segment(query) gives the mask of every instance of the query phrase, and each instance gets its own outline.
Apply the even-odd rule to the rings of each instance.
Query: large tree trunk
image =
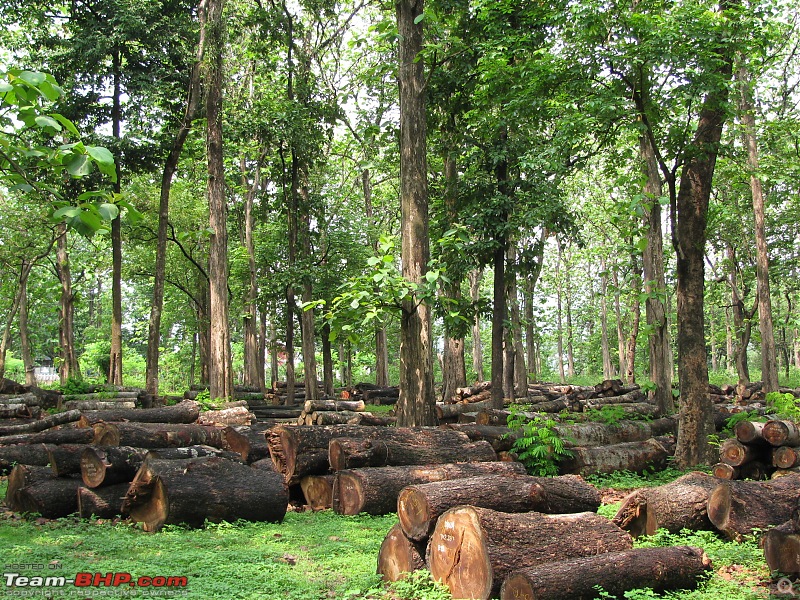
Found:
[[[424,62],[421,57],[423,29],[424,0],[397,0],[395,5],[399,38],[400,141],[401,231],[402,242],[401,259],[404,279],[422,285],[430,257],[428,223],[428,204]],[[428,305],[412,296],[403,300],[403,312],[401,321],[400,364],[400,397],[396,410],[399,426],[432,425],[436,423],[432,355],[431,311]]]
[[[561,264],[562,266],[563,253],[560,241],[557,241],[558,245],[558,253],[556,265],[556,287],[557,301],[556,312],[557,342],[557,356],[559,375],[559,381],[563,384],[566,380],[563,353],[563,333],[562,310],[562,274]]]
[[[757,309],[757,300],[750,312],[745,307],[742,294],[739,290],[739,286],[737,276],[739,272],[739,268],[735,251],[732,245],[727,244],[727,253],[729,268],[728,280],[731,291],[731,304],[735,334],[734,343],[734,360],[740,386],[750,384],[750,378],[748,360],[748,350],[752,329],[752,319]]]
[[[533,600],[593,600],[598,597],[598,588],[613,597],[621,597],[629,590],[641,588],[651,588],[655,591],[694,589],[698,583],[712,568],[711,562],[702,549],[685,546],[659,548],[640,548],[617,552],[608,552],[592,556],[553,562],[514,572],[503,583],[500,600],[517,600],[521,598]]]
[[[641,283],[641,272],[638,257],[632,253],[631,258],[632,286],[632,299],[630,309],[631,321],[631,325],[626,346],[626,382],[629,384],[635,383],[635,364],[636,348],[640,322],[641,312],[641,304],[640,297],[642,288]]]
[[[593,513],[582,513],[563,515],[546,515],[538,513],[509,514],[482,508],[463,506],[448,510],[439,519],[428,547],[428,566],[434,579],[446,584],[455,598],[487,599],[498,593],[502,582],[512,571],[565,559],[631,549],[631,537],[606,519]]]
[[[111,332],[108,383],[114,385],[123,385],[122,367],[123,363],[122,350],[122,292],[121,288],[122,252],[121,223],[121,212],[111,222],[112,284],[111,282],[112,299]],[[121,54],[119,48],[114,48],[112,57],[113,69],[112,114],[112,135],[115,141],[119,142],[121,138],[122,111],[121,104]],[[113,185],[115,194],[121,194],[121,163],[118,158],[115,163],[116,169],[116,180]]]
[[[676,272],[677,276],[678,352],[680,391],[680,423],[676,453],[676,464],[681,468],[714,462],[713,449],[707,441],[715,432],[713,420],[713,409],[708,392],[708,374],[704,319],[705,251],[708,207],[718,148],[727,111],[728,89],[725,81],[730,79],[732,71],[732,58],[723,47],[715,74],[720,81],[710,89],[703,102],[694,139],[685,151],[687,158],[682,169],[676,203],[676,221],[673,225],[677,265]]]
[[[600,312],[601,322],[601,348],[603,363],[603,375],[606,380],[613,379],[616,374],[611,359],[611,355],[608,332],[608,307],[607,303],[608,283],[609,278],[605,263],[605,258],[601,258],[601,308]]]
[[[77,355],[75,351],[74,324],[74,295],[72,287],[69,256],[67,248],[67,233],[66,224],[61,223],[56,226],[58,230],[57,245],[56,268],[61,287],[59,310],[60,314],[59,331],[59,338],[61,353],[61,363],[59,369],[60,381],[63,386],[69,379],[81,379],[81,375]]]
[[[477,381],[485,381],[483,362],[483,353],[480,324],[480,315],[476,309],[472,326],[472,364],[475,375]],[[480,287],[483,273],[481,269],[476,269],[469,272],[468,276],[470,285],[470,296],[474,307],[479,300]]]
[[[8,311],[0,340],[0,382],[3,378],[5,373],[6,356],[9,345],[12,325],[21,304],[24,287],[24,282],[27,278],[27,273],[31,267],[26,267],[26,263],[23,262],[16,288],[13,295],[11,305]]]
[[[511,340],[514,348],[513,393],[512,397],[518,398],[527,396],[527,388],[528,382],[524,348],[522,336],[522,330],[517,281],[518,276],[516,268],[509,279],[508,293],[510,310]],[[516,263],[516,247],[511,246],[509,252],[514,263]]]
[[[223,16],[224,0],[208,0],[207,21],[208,25],[207,40],[208,55],[205,68],[207,126],[206,135],[208,166],[207,192],[209,208],[209,227],[211,232],[209,246],[210,320],[210,368],[209,377],[210,395],[212,399],[230,399],[233,395],[233,387],[228,296],[228,257],[227,206],[225,194],[225,179],[223,147],[223,111],[225,24]]]

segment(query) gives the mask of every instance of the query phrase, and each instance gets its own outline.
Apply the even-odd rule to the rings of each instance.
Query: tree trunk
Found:
[[[56,270],[61,284],[59,336],[61,355],[61,363],[59,368],[60,382],[63,386],[70,379],[81,379],[80,368],[75,350],[74,331],[74,294],[72,290],[69,256],[67,248],[67,233],[66,224],[61,223],[56,226],[58,231],[57,244],[57,255]]]
[[[111,344],[109,362],[108,383],[114,385],[123,385],[122,328],[122,292],[121,288],[122,252],[121,225],[121,212],[111,222],[111,231],[110,235],[112,259],[112,278],[111,289],[112,293]],[[119,48],[114,48],[112,57],[113,67],[112,116],[112,136],[118,143],[121,138],[122,109],[121,104],[121,58]],[[119,159],[115,163],[117,176],[114,185],[115,194],[121,194],[121,164]]]
[[[739,269],[735,251],[732,245],[728,244],[727,249],[727,255],[730,268],[728,279],[731,292],[731,298],[734,328],[735,332],[734,345],[734,361],[740,386],[750,384],[750,378],[748,362],[748,349],[751,336],[752,326],[751,319],[757,308],[757,304],[753,307],[753,311],[748,312],[745,307],[743,299],[738,287],[737,276]]]
[[[618,347],[618,353],[619,371],[620,375],[627,372],[625,336],[624,329],[624,325],[621,312],[620,293],[619,278],[616,264],[612,271],[612,283],[615,289],[614,298],[614,306],[615,312]]]
[[[603,375],[604,379],[610,379],[614,378],[616,374],[611,359],[608,331],[608,308],[607,304],[608,284],[608,274],[605,263],[605,258],[601,258],[601,309],[600,313],[601,319],[601,349],[603,361]]]
[[[629,384],[635,383],[635,364],[636,348],[640,322],[641,312],[641,306],[640,297],[642,288],[639,262],[636,255],[632,253],[631,258],[632,284],[632,301],[630,309],[631,321],[631,325],[627,342],[626,361],[626,382]]]
[[[267,337],[268,333],[267,326],[267,316],[265,310],[261,310],[259,314],[258,358],[258,366],[257,366],[259,381],[259,387],[262,394],[266,393],[267,388],[266,383],[266,374],[265,369],[267,354]]]
[[[399,524],[395,524],[389,532],[382,543],[378,555],[378,564],[377,571],[384,581],[393,582],[402,579],[404,575],[425,567],[424,556],[425,549],[423,545],[413,543],[405,537]]]
[[[335,395],[334,376],[332,353],[332,348],[330,338],[331,331],[330,325],[326,322],[322,329],[322,347],[323,369],[323,374],[324,390],[325,394],[331,397]]]
[[[483,354],[480,325],[480,317],[477,309],[473,318],[472,331],[472,361],[473,369],[477,381],[484,381],[485,379],[483,364]],[[470,295],[473,306],[476,306],[479,300],[480,286],[483,273],[482,269],[476,269],[469,272]]]
[[[403,276],[410,282],[421,284],[430,258],[428,224],[428,207],[424,62],[421,58],[423,26],[421,19],[424,9],[424,0],[396,0],[396,10],[399,39],[399,59],[401,186],[401,257]],[[399,426],[435,425],[435,395],[433,378],[431,316],[430,307],[425,303],[411,297],[403,300],[403,312],[401,322],[400,365],[400,397],[396,411]]]
[[[676,464],[682,468],[704,463],[713,464],[713,449],[707,441],[715,432],[712,406],[708,393],[708,374],[704,319],[705,252],[708,206],[719,143],[727,110],[728,90],[725,81],[730,79],[732,70],[732,57],[723,49],[720,53],[721,59],[715,73],[721,81],[708,92],[703,102],[694,139],[686,150],[687,159],[682,169],[676,203],[676,221],[673,225],[676,256],[678,333],[677,339],[680,389],[680,423],[676,453]]]
[[[658,548],[640,548],[618,552],[611,552],[580,558],[558,561],[513,572],[502,585],[500,600],[516,600],[522,598],[533,600],[593,600],[598,597],[598,588],[613,597],[622,597],[626,591],[641,588],[651,588],[657,592],[672,590],[695,589],[701,579],[705,577],[712,568],[711,562],[702,549],[684,546]]]
[[[521,463],[493,462],[478,462],[416,466],[369,467],[361,469],[341,470],[336,473],[333,489],[333,508],[336,513],[346,515],[356,515],[363,512],[374,515],[388,514],[398,510],[398,496],[406,486],[438,481],[455,480],[482,475],[525,475],[525,470]]]
[[[270,363],[270,388],[275,389],[280,376],[278,372],[279,366],[278,353],[279,351],[277,341],[277,330],[275,325],[275,321],[271,319],[269,325],[269,341]]]
[[[258,289],[255,256],[255,245],[253,233],[254,223],[253,208],[255,195],[261,187],[260,165],[256,165],[251,184],[247,173],[246,160],[243,156],[240,162],[240,168],[242,176],[242,184],[245,191],[244,216],[245,244],[248,260],[248,286],[243,305],[243,318],[244,384],[248,386],[260,386],[261,378],[259,370],[259,343],[257,317],[257,309]]]
[[[93,443],[99,446],[126,446],[151,449],[184,447],[198,445],[207,445],[223,450],[229,450],[242,453],[242,458],[246,459],[249,443],[246,438],[230,427],[224,428],[191,424],[121,423],[100,423],[94,426],[95,436]]]
[[[553,514],[595,512],[600,505],[600,495],[597,489],[577,477],[570,476],[553,478],[499,475],[492,474],[406,486],[400,493],[397,502],[398,517],[403,531],[409,539],[420,541],[429,538],[440,515],[451,508],[462,505],[478,506],[507,513],[517,513],[534,511]]]
[[[558,253],[556,265],[556,275],[557,312],[556,316],[557,338],[557,352],[558,358],[559,380],[563,384],[566,380],[563,355],[563,334],[562,311],[562,285],[561,268],[563,253],[560,241],[558,241]]]
[[[498,593],[502,582],[512,571],[565,559],[631,549],[631,538],[607,519],[592,513],[581,513],[565,515],[545,515],[538,513],[509,514],[482,508],[463,506],[446,511],[439,519],[428,547],[428,566],[434,579],[446,585],[455,598],[487,599]]]
[[[25,384],[29,386],[36,386],[35,365],[31,350],[28,323],[28,311],[27,288],[28,277],[26,273],[24,278],[20,278],[19,287],[20,285],[19,293],[20,297],[19,302],[19,315],[18,320],[19,328],[21,357],[23,361],[25,373]],[[4,363],[6,357],[2,356],[0,359],[0,363]],[[0,367],[0,380],[3,376],[3,369]]]

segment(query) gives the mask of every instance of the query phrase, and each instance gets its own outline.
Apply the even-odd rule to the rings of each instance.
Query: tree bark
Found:
[[[430,257],[428,223],[428,204],[424,62],[421,57],[423,30],[422,17],[424,9],[424,0],[397,0],[395,4],[399,37],[399,61],[401,185],[401,257],[403,277],[413,283],[422,284]],[[432,355],[431,311],[429,305],[412,296],[403,300],[403,312],[401,322],[400,365],[400,397],[396,411],[399,426],[432,425],[436,423]]]
[[[667,468],[667,458],[672,455],[671,445],[653,438],[642,442],[627,442],[609,446],[587,447],[575,447],[570,449],[572,456],[562,459],[559,466],[561,473],[573,473],[583,475],[602,473],[608,473],[624,470],[642,473],[649,467],[657,470]]]
[[[84,519],[94,518],[109,519],[121,515],[123,501],[127,492],[129,485],[128,483],[121,483],[116,485],[100,488],[91,489],[84,487],[79,487],[77,496],[78,512],[79,516]]]
[[[483,353],[480,324],[480,316],[476,309],[472,327],[472,365],[477,381],[485,381],[483,362]],[[469,272],[470,294],[473,306],[476,306],[479,300],[480,286],[483,273],[482,269],[476,269]]]
[[[608,274],[605,263],[605,257],[601,258],[601,309],[600,313],[601,319],[601,349],[603,361],[603,373],[604,379],[612,379],[616,374],[611,359],[611,355],[608,332],[608,308],[607,304],[608,284]]]
[[[243,304],[244,370],[244,384],[248,386],[261,386],[261,378],[259,368],[259,346],[257,304],[258,292],[257,275],[255,257],[255,243],[253,234],[254,222],[253,209],[255,196],[261,185],[260,165],[256,165],[253,176],[253,183],[248,182],[246,160],[243,156],[240,162],[243,186],[245,190],[244,216],[245,244],[248,260],[248,286]]]
[[[111,222],[111,229],[110,236],[112,255],[112,278],[111,289],[112,293],[111,344],[109,362],[108,383],[114,385],[123,385],[122,326],[122,295],[121,284],[122,256],[121,211]],[[112,56],[113,81],[112,102],[112,136],[118,143],[121,138],[122,111],[121,106],[121,53],[119,48],[114,48]],[[116,180],[113,185],[115,194],[121,194],[121,162],[119,158],[115,161],[116,173]]]
[[[337,470],[367,467],[444,464],[458,461],[475,462],[497,461],[497,455],[487,442],[467,442],[459,444],[433,442],[424,444],[419,442],[415,446],[410,446],[403,442],[381,439],[349,438],[340,437],[331,440],[329,447],[329,460],[332,470]]]
[[[558,248],[558,253],[556,265],[556,283],[557,305],[556,323],[557,331],[557,352],[559,375],[559,381],[564,384],[566,380],[564,365],[563,350],[563,334],[562,311],[562,284],[561,267],[563,256],[563,251],[560,241],[557,240]]]
[[[18,319],[20,339],[20,347],[25,373],[25,384],[29,386],[36,386],[35,365],[31,350],[28,322],[28,306],[27,285],[28,279],[27,275],[19,281],[20,288],[19,291],[20,296],[19,303],[19,314]],[[0,380],[3,376],[3,369],[0,369]],[[0,359],[3,363],[5,359],[3,355]]]
[[[56,269],[61,285],[61,289],[59,309],[60,313],[59,332],[59,339],[61,351],[61,363],[59,368],[60,382],[63,386],[70,379],[81,379],[80,368],[75,350],[74,325],[74,294],[72,290],[69,256],[67,246],[67,231],[65,223],[60,223],[56,226],[58,230],[57,245]]]
[[[767,532],[763,538],[763,545],[765,560],[771,572],[778,573],[783,576],[794,577],[800,576],[800,532],[786,531],[782,528],[776,528]]]
[[[101,421],[109,422],[118,421],[159,423],[193,423],[199,415],[199,405],[196,401],[186,400],[174,405],[145,409],[129,409],[86,411],[82,412],[80,420],[81,426],[91,426]]]

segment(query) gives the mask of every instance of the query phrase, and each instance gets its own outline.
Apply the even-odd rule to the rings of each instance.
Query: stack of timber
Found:
[[[10,379],[4,378],[0,380],[0,418],[28,418],[24,415],[9,414],[15,411],[25,411],[21,408],[16,407],[21,404],[32,408],[37,406],[41,409],[55,408],[61,400],[61,392],[52,390],[45,390],[35,386],[22,385]],[[5,409],[7,416],[1,416]]]
[[[264,401],[267,406],[294,406],[305,401],[306,397],[305,383],[302,379],[295,381],[293,397],[289,398],[286,381],[276,381],[273,388],[267,391],[264,397]],[[317,397],[321,399],[328,399],[324,389],[324,383],[317,381]]]
[[[144,391],[136,389],[129,389],[126,391],[108,391],[94,392],[82,394],[71,394],[62,396],[62,408],[69,410],[77,409],[82,410],[127,409],[134,409]]]
[[[253,404],[264,403],[264,393],[259,387],[236,385],[234,388],[233,400],[243,400]],[[201,393],[209,390],[208,384],[192,384],[190,389],[184,392],[183,397],[188,400],[196,400]]]
[[[778,477],[800,470],[800,427],[793,421],[774,419],[766,422],[741,421],[734,426],[735,438],[725,440],[720,448],[720,461],[712,470],[717,477],[727,479],[744,479],[763,480],[771,476]]]
[[[377,405],[387,405],[396,404],[399,398],[399,387],[395,386],[380,386],[373,384],[361,382],[357,384],[352,388],[344,390],[342,394],[342,399],[359,400],[363,400],[366,404]]]
[[[341,424],[358,425],[387,426],[397,421],[395,417],[380,417],[365,411],[365,404],[363,400],[329,400],[308,400],[304,403],[302,411],[297,419],[297,425],[337,425]]]

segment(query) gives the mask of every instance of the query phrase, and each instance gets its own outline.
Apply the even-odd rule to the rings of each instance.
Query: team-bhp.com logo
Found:
[[[157,576],[153,577],[143,576],[135,578],[128,572],[95,573],[81,572],[72,577],[46,575],[48,576],[24,576],[18,573],[4,573],[5,585],[9,587],[20,588],[51,588],[73,586],[81,588],[90,587],[111,587],[168,588],[185,588],[188,582],[186,576]]]

